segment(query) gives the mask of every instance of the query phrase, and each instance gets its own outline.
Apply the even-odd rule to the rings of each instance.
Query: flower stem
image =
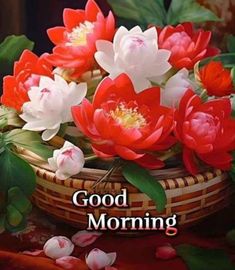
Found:
[[[91,156],[86,156],[85,159],[86,162],[94,160],[98,158],[98,156],[94,155],[89,155]]]
[[[105,175],[104,175],[94,183],[92,187],[93,189],[102,182],[107,179],[111,177],[112,173],[116,170],[121,166],[121,162],[120,160],[116,160],[111,168],[107,171]]]

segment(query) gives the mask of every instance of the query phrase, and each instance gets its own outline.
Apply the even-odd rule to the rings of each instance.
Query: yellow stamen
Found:
[[[83,22],[85,23],[80,23],[79,26],[74,27],[70,33],[67,33],[67,38],[68,36],[69,42],[65,45],[72,46],[82,46],[87,44],[87,34],[92,33],[94,28],[94,24],[88,21]]]
[[[115,110],[111,110],[110,113],[110,114],[113,119],[124,127],[127,128],[140,128],[144,127],[147,123],[146,120],[143,115],[138,112],[138,108],[126,108],[124,104],[121,103]]]

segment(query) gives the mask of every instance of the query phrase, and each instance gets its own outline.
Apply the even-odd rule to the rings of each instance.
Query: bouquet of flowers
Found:
[[[25,226],[26,218],[31,209],[29,198],[34,191],[36,179],[33,169],[20,155],[21,149],[26,149],[36,154],[46,161],[58,179],[65,180],[80,173],[84,166],[107,168],[109,172],[104,176],[109,178],[114,170],[121,170],[126,179],[151,196],[155,192],[160,195],[153,198],[163,206],[166,200],[163,188],[151,177],[149,170],[158,169],[182,164],[190,174],[196,174],[205,166],[233,172],[233,151],[235,147],[235,123],[233,107],[234,84],[233,79],[234,71],[233,66],[234,54],[220,54],[220,50],[210,45],[212,32],[196,28],[192,22],[168,25],[149,20],[149,24],[143,31],[143,25],[133,27],[129,30],[123,26],[117,28],[111,11],[106,18],[94,0],[88,0],[85,10],[65,9],[63,15],[64,25],[48,29],[47,33],[54,46],[52,54],[45,53],[39,57],[32,52],[32,43],[25,39],[8,38],[0,47],[0,54],[4,51],[4,46],[10,50],[15,43],[27,47],[15,63],[13,74],[5,76],[3,80],[3,94],[1,98],[0,123],[0,177],[1,205],[0,228],[12,231],[18,230]],[[138,172],[145,172],[146,179],[138,179]],[[64,145],[57,145],[57,141],[62,141]]]

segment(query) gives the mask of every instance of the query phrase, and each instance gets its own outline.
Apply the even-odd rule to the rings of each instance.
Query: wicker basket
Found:
[[[77,178],[72,178],[62,181],[56,178],[54,172],[50,171],[49,166],[35,155],[23,149],[20,154],[31,164],[37,175],[37,185],[35,193],[33,195],[33,200],[34,204],[44,211],[60,220],[80,228],[86,227],[87,223],[86,213],[93,213],[97,218],[102,213],[106,213],[110,216],[143,216],[147,210],[152,216],[160,215],[165,216],[173,214],[177,214],[179,224],[194,224],[203,218],[214,213],[228,205],[230,202],[232,193],[231,182],[229,179],[228,174],[216,169],[207,170],[195,176],[188,175],[186,171],[181,168],[177,168],[162,170],[157,170],[151,172],[165,189],[167,197],[167,203],[165,211],[161,214],[157,213],[154,202],[146,195],[142,193],[136,188],[124,180],[120,173],[114,173],[109,181],[102,182],[95,190],[101,193],[108,193],[118,194],[122,188],[127,188],[129,192],[129,202],[130,208],[79,208],[73,205],[71,199],[74,192],[80,189],[86,189],[93,192],[92,185],[107,172],[103,170],[84,168]]]

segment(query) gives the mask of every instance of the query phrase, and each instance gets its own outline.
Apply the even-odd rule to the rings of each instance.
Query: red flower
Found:
[[[176,124],[175,133],[177,137],[183,144],[183,159],[186,167],[192,174],[196,174],[198,172],[197,161],[196,157],[202,160],[206,163],[216,168],[224,170],[229,170],[231,166],[232,157],[230,153],[235,147],[235,120],[231,118],[231,105],[230,100],[226,98],[213,100],[203,103],[200,97],[196,95],[192,90],[188,90],[180,101],[179,108],[175,115]]]
[[[160,89],[155,87],[145,90],[139,94],[136,94],[130,79],[127,75],[122,74],[113,80],[108,77],[103,80],[97,89],[92,104],[87,100],[84,100],[82,104],[72,108],[72,112],[75,123],[82,132],[92,140],[92,146],[95,153],[101,157],[108,157],[119,156],[124,159],[129,160],[133,160],[143,166],[152,169],[164,166],[164,163],[153,156],[150,152],[157,150],[164,150],[170,147],[176,141],[170,134],[173,128],[173,113],[172,109],[160,106]]]
[[[158,33],[159,37],[158,38],[159,48],[167,49],[167,50],[171,51],[170,64],[171,62],[172,66],[178,69],[184,68],[191,69],[193,68],[195,63],[203,58],[214,55],[219,53],[219,50],[215,48],[209,47],[208,46],[211,36],[211,31],[204,31],[201,29],[197,31],[194,31],[192,23],[184,23],[176,26],[177,27],[171,26],[167,26],[162,29],[158,29]]]
[[[233,84],[230,72],[230,70],[224,68],[222,63],[220,62],[212,61],[206,65],[202,68],[200,69],[199,73],[201,82],[203,86],[207,91],[208,95],[220,97],[228,95],[230,95],[234,90]]]
[[[100,39],[112,41],[115,29],[115,21],[111,11],[106,19],[94,0],[88,0],[85,10],[64,9],[63,18],[65,27],[56,27],[48,29],[47,33],[51,41],[56,45],[53,50],[53,54],[49,55],[48,60],[55,66],[74,70],[72,76],[79,76],[83,73],[92,69],[95,63],[94,54],[96,51],[96,41]]]
[[[51,77],[52,73],[52,66],[47,62],[45,58],[45,54],[40,57],[37,56],[29,50],[25,50],[20,57],[19,61],[15,62],[14,67],[14,72],[13,76],[5,76],[3,80],[3,94],[1,98],[1,103],[6,106],[13,108],[20,112],[22,106],[25,102],[29,101],[28,92],[31,86],[38,86],[40,77],[42,75]]]

